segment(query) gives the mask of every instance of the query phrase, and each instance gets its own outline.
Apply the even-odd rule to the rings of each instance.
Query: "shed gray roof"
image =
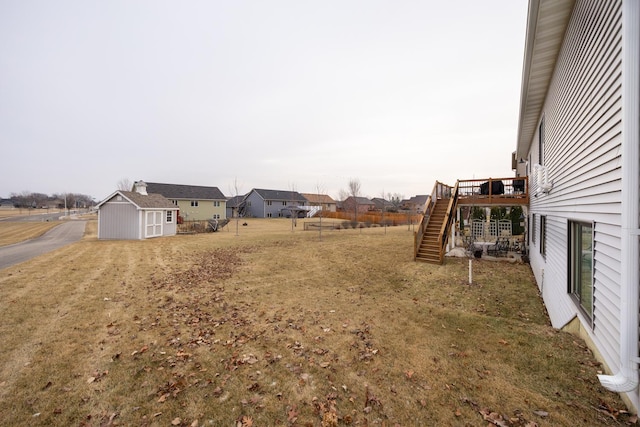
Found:
[[[295,191],[272,190],[264,189],[255,189],[251,190],[259,194],[262,199],[267,200],[292,201],[300,201],[305,202],[308,200],[299,193]]]
[[[99,208],[104,204],[115,197],[118,194],[123,196],[134,204],[139,208],[144,209],[163,209],[168,210],[172,209],[177,210],[178,208],[169,200],[159,194],[151,194],[143,195],[139,193],[131,191],[124,191],[118,190],[102,201],[95,207]]]
[[[120,191],[120,193],[139,207],[145,209],[151,208],[172,209],[177,209],[177,207],[169,200],[160,194],[151,194],[143,195],[136,192]]]
[[[226,198],[222,192],[216,187],[212,187],[174,184],[154,183],[147,182],[147,192],[160,194],[169,199],[180,200],[226,200]]]

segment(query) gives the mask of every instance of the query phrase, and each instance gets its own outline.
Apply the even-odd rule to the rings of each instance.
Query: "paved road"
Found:
[[[23,262],[40,255],[77,241],[81,239],[84,233],[86,221],[82,220],[69,220],[50,230],[41,237],[16,244],[0,247],[0,269],[6,268],[13,265]]]

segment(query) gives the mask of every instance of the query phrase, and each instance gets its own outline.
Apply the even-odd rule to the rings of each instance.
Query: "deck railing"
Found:
[[[448,206],[442,226],[439,235],[438,240],[439,256],[440,262],[442,262],[451,229],[455,221],[455,211],[457,206],[459,194],[459,181],[457,181],[455,186],[450,194]]]
[[[509,204],[511,201],[514,204],[528,204],[529,198],[528,177],[523,177],[495,178],[484,179],[458,180],[460,204]]]

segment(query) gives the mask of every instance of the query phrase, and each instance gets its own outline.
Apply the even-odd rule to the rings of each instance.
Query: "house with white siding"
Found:
[[[161,195],[157,194],[147,194],[146,185],[143,181],[137,181],[135,187],[135,191],[123,191],[119,190],[113,193],[97,205],[98,215],[98,239],[105,240],[109,239],[132,240],[140,240],[149,238],[175,235],[177,231],[177,214],[178,208],[170,201]]]
[[[554,327],[568,329],[581,335],[605,366],[605,373],[599,376],[600,383],[609,390],[618,392],[636,412],[639,406],[638,373],[640,258],[639,254],[640,96],[640,2],[636,0],[530,0],[527,25],[516,158],[524,160],[530,191],[528,244],[531,267]]]

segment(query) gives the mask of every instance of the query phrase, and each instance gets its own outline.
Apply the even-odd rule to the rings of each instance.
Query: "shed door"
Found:
[[[145,238],[161,236],[162,232],[163,212],[159,211],[151,211],[146,213],[146,231]]]

